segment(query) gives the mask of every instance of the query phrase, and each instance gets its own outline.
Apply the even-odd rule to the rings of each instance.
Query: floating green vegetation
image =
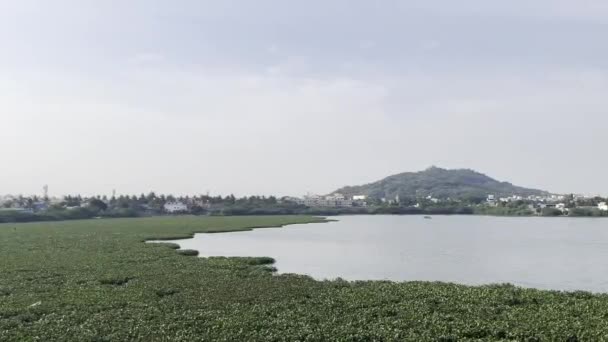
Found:
[[[172,244],[141,243],[149,239],[187,238],[198,232],[232,231],[258,227],[319,221],[313,217],[195,217],[95,220],[29,224],[0,225],[0,341],[123,341],[127,340],[214,341],[540,341],[600,341],[608,339],[608,295],[596,295],[584,292],[567,293],[518,288],[508,285],[472,287],[442,283],[410,282],[406,283],[378,282],[317,281],[303,275],[272,275],[273,258],[206,258],[182,257]]]
[[[11,293],[12,292],[8,289],[2,288],[0,288],[0,296],[9,296]]]
[[[181,255],[188,256],[197,256],[199,255],[199,251],[195,250],[187,249],[183,249],[185,250],[177,250],[177,253]]]
[[[179,244],[174,243],[162,242],[157,242],[159,243],[166,247],[177,250],[181,248]]]
[[[173,295],[179,293],[179,290],[173,289],[160,289],[156,291],[156,294],[160,297],[164,297]]]
[[[127,277],[117,276],[119,277],[113,277],[100,279],[100,283],[103,285],[109,285],[120,286],[125,285],[133,278]]]

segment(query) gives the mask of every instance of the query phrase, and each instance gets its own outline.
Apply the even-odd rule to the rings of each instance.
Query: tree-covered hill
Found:
[[[490,194],[498,196],[505,196],[518,195],[522,196],[539,195],[548,195],[546,191],[515,186],[511,183],[498,181],[484,174],[468,169],[459,169],[449,170],[436,167],[432,167],[423,171],[403,173],[391,176],[376,182],[359,186],[347,186],[334,192],[348,196],[365,195],[375,198],[395,198],[397,195],[402,198],[433,196],[437,198],[450,198],[454,199],[473,198],[482,198]]]

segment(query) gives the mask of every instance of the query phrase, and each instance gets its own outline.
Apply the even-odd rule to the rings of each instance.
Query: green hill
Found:
[[[522,196],[539,195],[548,195],[546,191],[515,186],[511,183],[498,181],[483,174],[469,169],[458,169],[450,170],[435,167],[431,167],[423,171],[403,173],[391,176],[376,182],[365,185],[344,187],[334,192],[343,194],[347,196],[362,195],[375,198],[394,198],[398,195],[402,198],[433,196],[437,198],[450,198],[454,199],[473,198],[484,198],[489,194],[500,196],[518,195]]]

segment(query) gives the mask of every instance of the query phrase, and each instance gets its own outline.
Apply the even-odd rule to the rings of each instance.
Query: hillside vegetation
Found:
[[[335,191],[347,196],[364,195],[375,198],[387,198],[392,199],[398,196],[405,198],[433,196],[439,198],[465,199],[476,198],[485,198],[489,193],[498,196],[508,196],[515,195],[528,196],[532,195],[539,196],[548,194],[548,192],[540,190],[520,187],[507,182],[501,182],[473,170],[463,169],[450,170],[434,167],[420,172],[410,172],[394,175],[373,183],[359,186],[348,186]]]

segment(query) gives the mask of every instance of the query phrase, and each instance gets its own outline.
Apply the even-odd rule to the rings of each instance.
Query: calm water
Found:
[[[435,216],[431,221],[419,216],[348,216],[337,218],[340,222],[290,226],[278,229],[260,229],[248,232],[213,234],[198,234],[192,239],[175,241],[184,248],[200,250],[201,256],[270,256],[277,260],[276,266],[280,273],[306,274],[318,279],[333,279],[339,277],[350,280],[443,281],[467,284],[511,283],[526,287],[563,290],[587,290],[597,292],[608,292],[608,220],[597,219],[537,218],[508,218],[469,216]]]

